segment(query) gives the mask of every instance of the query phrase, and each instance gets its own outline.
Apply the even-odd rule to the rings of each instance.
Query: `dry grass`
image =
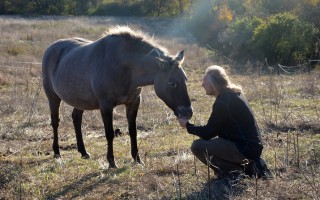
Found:
[[[190,144],[195,138],[179,127],[172,113],[155,95],[152,87],[144,88],[142,101],[137,120],[138,128],[138,142],[140,153],[145,165],[132,165],[129,136],[125,135],[115,139],[115,156],[119,169],[108,169],[106,158],[106,141],[104,137],[102,121],[98,111],[85,112],[83,126],[85,143],[93,158],[89,160],[83,160],[77,151],[71,116],[71,108],[63,102],[61,109],[60,137],[63,159],[53,159],[51,146],[52,138],[47,102],[41,86],[40,67],[41,57],[46,47],[56,39],[74,36],[96,39],[111,25],[126,24],[155,35],[159,42],[168,48],[173,54],[182,49],[186,51],[185,69],[189,78],[189,91],[195,113],[192,121],[198,124],[205,124],[209,114],[213,99],[205,95],[201,87],[201,81],[204,70],[209,64],[220,64],[222,59],[213,52],[200,47],[184,30],[181,35],[176,28],[183,28],[183,24],[167,19],[111,18],[62,18],[56,17],[36,18],[0,17],[0,104],[0,199],[218,199],[319,199],[320,147],[319,107],[320,103],[320,72],[316,71],[310,74],[301,74],[286,76],[261,75],[252,71],[244,75],[232,75],[233,80],[242,85],[256,115],[265,144],[263,156],[276,176],[273,181],[246,180],[231,188],[223,188],[210,184],[212,197],[208,198],[207,167],[195,160],[189,149]],[[127,132],[124,108],[120,105],[116,110],[114,126],[123,132]]]

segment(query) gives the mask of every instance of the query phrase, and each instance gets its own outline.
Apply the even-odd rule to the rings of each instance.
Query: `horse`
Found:
[[[72,38],[60,39],[52,43],[45,51],[42,62],[42,72],[43,86],[49,105],[51,117],[51,124],[53,131],[53,144],[54,158],[61,157],[59,149],[58,135],[59,117],[59,109],[61,100],[73,107],[72,116],[76,137],[78,150],[84,159],[90,158],[90,154],[86,151],[82,136],[81,125],[84,110],[95,110],[99,109],[102,117],[107,143],[107,158],[110,168],[117,168],[114,158],[113,149],[113,142],[115,135],[113,124],[113,109],[118,105],[125,105],[131,148],[131,155],[135,162],[143,164],[139,156],[137,144],[137,136],[136,119],[140,102],[142,86],[153,85],[156,94],[173,112],[175,116],[190,119],[192,115],[192,108],[186,85],[187,77],[181,65],[184,60],[184,52],[180,51],[174,56],[170,54],[166,48],[158,44],[153,37],[141,31],[134,30],[127,26],[118,26],[111,28],[95,41],[79,38]]]

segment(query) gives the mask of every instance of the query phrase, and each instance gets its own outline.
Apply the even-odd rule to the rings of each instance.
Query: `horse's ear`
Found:
[[[181,63],[184,61],[184,51],[181,51],[178,53],[177,54],[175,58],[175,61]]]

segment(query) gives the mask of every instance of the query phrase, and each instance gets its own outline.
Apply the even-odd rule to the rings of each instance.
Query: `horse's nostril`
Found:
[[[190,107],[179,106],[177,110],[178,114],[178,116],[183,118],[190,119],[192,117],[193,113],[192,108]]]

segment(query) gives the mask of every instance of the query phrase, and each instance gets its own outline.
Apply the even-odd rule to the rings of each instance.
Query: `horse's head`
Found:
[[[174,58],[166,56],[161,57],[157,58],[157,62],[161,69],[160,70],[155,77],[154,82],[154,86],[157,96],[163,100],[169,108],[173,110],[174,114],[179,117],[190,119],[193,115],[191,104],[187,90],[186,83],[187,79],[186,75],[181,66],[184,59],[184,51],[179,52]]]

